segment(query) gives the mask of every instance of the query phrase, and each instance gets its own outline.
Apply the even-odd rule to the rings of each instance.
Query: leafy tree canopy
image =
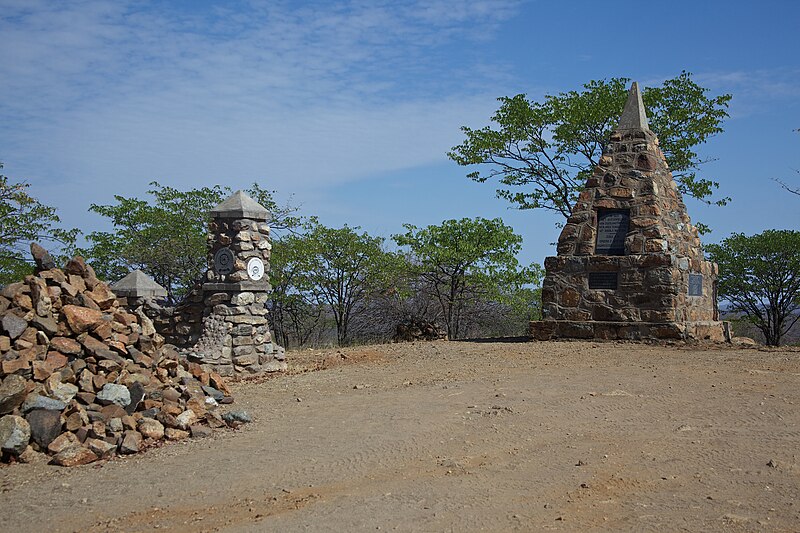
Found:
[[[329,228],[317,223],[312,223],[303,238],[302,254],[298,256],[303,263],[298,274],[297,286],[302,291],[308,291],[318,303],[327,306],[335,320],[339,345],[349,342],[349,327],[352,319],[364,309],[363,305],[372,294],[385,290],[387,282],[395,268],[396,258],[383,250],[383,238],[369,236],[366,232],[358,233],[358,228]]]
[[[769,230],[757,235],[734,234],[717,244],[706,245],[710,258],[719,265],[718,295],[731,304],[731,310],[742,314],[763,333],[768,345],[780,345],[781,339],[800,318],[800,232],[787,230]]]
[[[589,174],[598,162],[620,117],[627,96],[628,78],[613,78],[586,83],[583,90],[545,96],[541,102],[528,100],[525,94],[499,98],[500,106],[492,118],[494,125],[478,129],[461,127],[467,139],[447,153],[451,159],[463,166],[482,165],[487,169],[470,172],[468,177],[480,183],[497,178],[500,185],[496,194],[521,209],[541,208],[557,212],[566,218]],[[706,202],[724,206],[728,199],[710,200],[720,183],[698,174],[700,165],[705,162],[694,150],[711,136],[721,132],[731,95],[708,96],[708,90],[696,84],[685,70],[675,78],[666,80],[660,87],[645,88],[643,95],[650,127],[659,137],[661,147],[682,193]]]
[[[481,218],[469,219],[465,218],[460,220],[447,220],[439,225],[432,225],[421,229],[409,224],[404,225],[407,233],[392,236],[398,245],[408,247],[418,275],[427,281],[441,307],[450,339],[458,338],[459,334],[461,314],[467,304],[479,298],[502,301],[518,294],[517,289],[540,280],[541,270],[536,264],[522,269],[516,257],[521,248],[522,237],[516,234],[498,218],[491,220]]]
[[[60,221],[55,208],[44,205],[28,193],[29,183],[13,183],[7,176],[0,174],[0,285],[20,280],[32,271],[29,248],[31,242],[46,242],[57,243],[65,254],[73,250],[76,239],[80,232],[76,229],[65,230],[56,226]],[[4,167],[0,162],[0,171]]]

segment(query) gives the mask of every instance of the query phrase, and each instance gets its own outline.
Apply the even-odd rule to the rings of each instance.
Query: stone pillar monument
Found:
[[[266,303],[271,289],[267,278],[271,246],[269,238],[268,211],[242,191],[238,191],[211,211],[208,238],[208,270],[202,291],[205,308],[202,333],[197,343],[192,347],[188,357],[223,375],[286,370],[283,349],[273,345],[268,323]]]
[[[716,298],[717,265],[704,260],[698,231],[691,223],[676,183],[673,179],[655,135],[649,128],[638,85],[634,81],[617,128],[611,136],[609,145],[576,202],[558,240],[557,256],[545,259],[546,276],[542,288],[543,320],[531,323],[531,335],[538,340],[557,338],[640,339],[693,339],[724,340],[723,325],[719,320]]]

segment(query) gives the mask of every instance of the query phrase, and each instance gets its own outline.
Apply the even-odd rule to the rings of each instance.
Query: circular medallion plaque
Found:
[[[254,281],[258,281],[263,278],[264,272],[264,266],[263,262],[260,258],[254,257],[248,261],[247,266],[247,272],[250,279]]]
[[[214,267],[217,274],[221,274],[223,275],[230,274],[233,270],[235,260],[233,252],[228,248],[221,248],[214,254]]]

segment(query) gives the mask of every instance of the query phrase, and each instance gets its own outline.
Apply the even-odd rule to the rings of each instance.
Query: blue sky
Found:
[[[113,0],[70,1],[0,0],[0,156],[6,176],[30,182],[34,196],[57,207],[65,225],[88,231],[104,227],[105,220],[86,211],[91,203],[112,203],[114,194],[143,197],[151,180],[182,189],[217,184],[243,189],[256,181],[332,227],[346,223],[386,237],[401,231],[403,222],[423,226],[451,218],[500,216],[526,239],[521,260],[541,262],[554,252],[556,215],[512,209],[494,197],[494,186],[467,180],[466,170],[445,158],[447,150],[461,141],[460,125],[486,126],[500,96],[527,93],[531,98],[576,89],[589,80],[622,76],[653,86],[686,70],[713,94],[732,93],[733,99],[725,130],[700,149],[702,155],[716,160],[702,167],[704,175],[721,182],[721,194],[734,200],[724,209],[687,200],[690,216],[714,228],[706,242],[716,242],[733,232],[756,233],[768,228],[799,229],[800,197],[783,193],[772,177],[800,186],[800,133],[792,131],[800,127],[800,3],[793,0],[631,2],[476,0],[301,2],[264,1],[214,2],[192,1],[156,2]]]

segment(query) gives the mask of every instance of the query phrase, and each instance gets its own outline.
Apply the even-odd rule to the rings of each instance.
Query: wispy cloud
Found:
[[[778,101],[797,100],[800,96],[800,68],[774,68],[748,71],[741,70],[735,71],[715,71],[699,73],[695,76],[698,83],[716,93],[729,93],[733,95],[730,113],[732,118],[744,117],[774,107]]]
[[[171,4],[92,0],[65,2],[0,0],[0,112],[6,132],[0,155],[11,166],[16,160],[41,180],[82,179],[99,189],[117,187],[132,180],[218,180],[234,176],[245,181],[267,176],[277,181],[276,186],[309,187],[422,164],[440,158],[458,136],[458,125],[484,119],[489,113],[495,90],[475,79],[474,73],[492,67],[467,58],[453,64],[446,47],[476,43],[495,32],[514,13],[518,1],[465,1],[447,0],[400,2],[379,1],[305,2],[298,8],[290,2],[243,1],[181,10]]]

